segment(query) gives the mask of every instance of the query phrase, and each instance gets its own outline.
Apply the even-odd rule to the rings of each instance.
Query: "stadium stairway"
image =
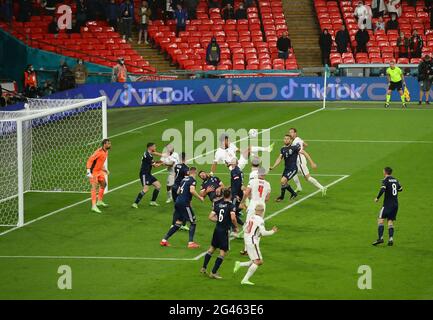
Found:
[[[297,61],[301,68],[321,67],[321,55],[318,43],[320,34],[320,29],[317,20],[312,0],[298,0],[296,1],[283,1],[283,7],[292,45],[296,49],[297,55]]]
[[[160,53],[158,49],[154,49],[149,45],[139,44],[141,45],[137,45],[138,37],[136,33],[133,37],[133,41],[131,44],[132,48],[135,50],[144,58],[154,67],[156,68],[157,72],[167,72],[171,70],[175,70],[177,68],[170,65],[169,61],[165,58],[163,54]]]

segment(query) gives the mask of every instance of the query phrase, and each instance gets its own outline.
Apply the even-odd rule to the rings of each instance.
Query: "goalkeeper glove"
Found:
[[[87,169],[87,174],[85,175],[89,178],[92,178],[93,176],[90,170],[91,169]]]

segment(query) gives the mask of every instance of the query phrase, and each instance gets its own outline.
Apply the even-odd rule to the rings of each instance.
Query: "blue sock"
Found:
[[[135,202],[137,204],[141,201],[145,194],[145,192],[141,191],[137,196]]]
[[[196,228],[196,224],[194,223],[190,225],[189,236],[189,242],[193,242],[195,232]]]
[[[393,238],[394,234],[394,228],[395,227],[392,226],[388,227],[389,234],[389,238]]]
[[[223,262],[224,258],[225,257],[219,256],[218,257],[216,260],[213,268],[212,271],[213,274],[217,273],[218,270]]]
[[[158,189],[154,189],[152,196],[151,202],[152,201],[156,201],[157,198],[159,194],[159,190]]]
[[[206,269],[207,269],[208,264],[212,256],[209,252],[207,252],[204,258],[203,268]]]
[[[180,225],[174,224],[169,230],[165,236],[164,239],[167,240],[175,233],[180,229]]]
[[[281,186],[281,191],[280,198],[283,199],[284,199],[287,186],[288,185],[283,185],[285,186]]]
[[[295,195],[295,192],[292,187],[288,184],[286,187],[286,189],[292,194],[290,195]]]
[[[384,226],[383,224],[379,224],[378,229],[378,239],[383,239],[384,230]]]

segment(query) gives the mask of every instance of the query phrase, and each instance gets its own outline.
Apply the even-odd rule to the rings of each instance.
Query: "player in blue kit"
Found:
[[[297,174],[298,170],[297,162],[298,154],[303,153],[300,146],[298,144],[292,145],[292,141],[291,136],[287,134],[284,138],[284,145],[281,149],[280,154],[276,160],[274,164],[269,170],[272,170],[280,164],[284,158],[284,170],[281,179],[281,194],[276,200],[278,203],[284,199],[286,190],[290,192],[291,196],[290,199],[297,197],[297,194],[292,188],[289,184],[289,181]]]
[[[244,224],[240,217],[241,215],[241,211],[240,204],[243,198],[244,194],[242,187],[243,187],[243,173],[239,167],[237,159],[232,159],[231,164],[229,165],[231,180],[231,184],[230,188],[232,197],[232,202],[235,207],[236,211],[236,216],[237,222],[240,226]],[[237,237],[237,233],[234,233],[233,236]]]
[[[140,181],[143,187],[142,191],[138,194],[135,201],[132,205],[133,208],[137,209],[139,203],[147,192],[150,185],[154,185],[154,190],[152,196],[150,204],[152,206],[160,206],[156,201],[157,197],[158,197],[161,186],[160,182],[151,173],[153,167],[158,167],[162,165],[162,161],[155,161],[153,155],[162,156],[162,154],[156,151],[156,144],[152,142],[147,144],[147,149],[143,155],[141,162],[141,166],[139,175]]]
[[[216,222],[211,244],[205,256],[203,265],[201,269],[201,273],[206,274],[207,267],[214,251],[219,248],[220,250],[220,254],[217,258],[210,274],[210,277],[214,279],[223,279],[217,272],[223,262],[225,256],[229,250],[229,232],[233,225],[235,232],[237,232],[236,209],[231,200],[231,191],[228,189],[223,189],[223,199],[214,203],[213,208],[209,216],[210,221]]]
[[[187,176],[188,176],[189,168],[186,164],[186,156],[185,152],[181,152],[181,162],[175,165],[174,168],[175,178],[174,183],[171,190],[173,202],[175,203],[178,196],[178,189],[180,185],[182,180]],[[184,221],[181,227],[181,230],[185,231],[189,231],[189,227],[186,225],[186,221]],[[175,221],[173,220],[172,224],[174,225]]]
[[[209,174],[204,171],[199,171],[199,175],[203,182],[201,186],[200,195],[204,198],[207,196],[212,203],[216,201],[221,199],[222,191],[224,187],[223,183],[218,177],[209,175]]]
[[[189,237],[188,248],[199,248],[200,246],[194,242],[194,236],[196,228],[196,218],[191,205],[193,195],[201,201],[205,199],[197,193],[196,189],[196,168],[192,166],[189,170],[189,175],[182,180],[178,189],[178,196],[175,203],[175,208],[173,220],[175,221],[175,224],[171,226],[169,230],[160,243],[161,246],[170,246],[168,239],[180,229],[184,221],[188,221],[190,224]]]
[[[383,206],[379,214],[378,221],[378,239],[372,244],[375,246],[384,243],[383,237],[384,231],[384,222],[387,218],[388,226],[389,238],[388,242],[388,246],[392,246],[394,242],[393,240],[394,234],[394,221],[396,220],[398,209],[398,193],[402,191],[403,189],[398,180],[392,176],[393,169],[389,167],[384,167],[384,177],[381,188],[376,198],[375,197],[375,202],[378,202],[381,196],[384,194],[384,199]]]

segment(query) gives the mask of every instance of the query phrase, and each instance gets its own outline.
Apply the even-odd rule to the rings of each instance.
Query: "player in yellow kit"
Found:
[[[111,143],[109,139],[104,139],[102,142],[102,147],[96,150],[88,159],[86,164],[87,172],[87,176],[89,179],[91,186],[92,211],[98,213],[102,213],[97,206],[108,207],[103,201],[104,192],[106,187],[106,176],[108,172],[105,165],[108,155],[108,151],[111,147]],[[99,187],[99,191],[97,196],[98,185]]]
[[[387,78],[388,82],[388,89],[386,95],[386,99],[385,108],[389,108],[391,97],[392,91],[397,90],[400,95],[402,103],[402,107],[406,108],[406,101],[403,88],[406,86],[405,82],[404,75],[401,69],[395,65],[395,61],[391,61],[390,66],[386,71]]]

